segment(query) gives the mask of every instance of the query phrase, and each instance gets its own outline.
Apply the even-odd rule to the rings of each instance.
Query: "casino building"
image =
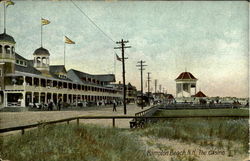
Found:
[[[16,43],[13,37],[5,33],[0,34],[0,107],[23,107],[27,106],[31,103],[47,103],[51,99],[56,103],[60,97],[65,103],[73,104],[72,103],[83,101],[91,102],[106,101],[110,101],[114,99],[122,99],[122,91],[109,84],[115,82],[115,75],[111,74],[98,75],[94,75],[71,69],[67,71],[64,65],[50,65],[50,52],[46,49],[42,47],[35,50],[33,54],[33,60],[29,60],[23,57],[15,51],[15,45]]]

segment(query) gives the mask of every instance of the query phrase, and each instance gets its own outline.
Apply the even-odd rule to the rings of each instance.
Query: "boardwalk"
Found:
[[[123,112],[123,106],[118,106],[117,108],[117,112],[113,112],[112,110],[112,106],[98,106],[100,107],[96,107],[79,110],[61,111],[37,111],[15,112],[1,112],[0,115],[0,127],[3,128],[18,126],[31,124],[36,123],[40,121],[46,121],[57,120],[71,117],[82,116],[117,116],[124,115]],[[107,126],[112,126],[112,120],[110,119],[104,120],[106,119],[103,119],[99,120],[82,120],[79,122],[84,123],[89,123],[102,125]],[[142,111],[143,110],[139,107],[138,107],[134,104],[129,104],[131,105],[127,105],[127,115],[125,116],[134,116],[135,113]],[[122,119],[120,120],[116,120],[116,127],[123,128],[129,128],[129,121],[132,119]],[[144,110],[148,109],[150,107],[147,107],[143,109]]]

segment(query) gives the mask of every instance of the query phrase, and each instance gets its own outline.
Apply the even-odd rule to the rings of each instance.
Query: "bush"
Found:
[[[127,133],[119,129],[113,128],[104,128],[97,126],[85,125],[76,126],[78,125],[57,125],[55,126],[46,126],[38,128],[34,130],[28,131],[23,135],[10,136],[4,140],[1,140],[1,150],[0,154],[2,159],[8,159],[12,161],[31,161],[38,160],[55,161],[73,161],[71,160],[78,161],[90,160],[101,161],[122,161],[135,160],[138,158],[143,161],[150,161],[155,159],[145,155],[145,151],[135,135]]]

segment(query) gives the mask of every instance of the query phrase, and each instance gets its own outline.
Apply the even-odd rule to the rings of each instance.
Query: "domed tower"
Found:
[[[176,97],[191,97],[193,93],[194,96],[196,93],[196,83],[198,79],[193,76],[190,72],[183,72],[175,79],[176,83]],[[191,91],[193,88],[195,91]]]
[[[0,67],[1,71],[0,71],[1,76],[8,73],[14,73],[15,55],[15,43],[16,43],[13,37],[5,33],[1,33],[3,34],[0,34],[0,62],[1,66]]]
[[[49,72],[49,58],[50,54],[48,50],[42,47],[41,47],[37,49],[36,49],[33,54],[34,58],[34,67],[38,70],[42,72]]]

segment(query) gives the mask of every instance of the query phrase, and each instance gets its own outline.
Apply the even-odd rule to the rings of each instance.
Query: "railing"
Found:
[[[118,93],[101,92],[93,91],[89,91],[74,89],[65,88],[49,87],[34,86],[26,85],[6,85],[5,88],[7,90],[22,90],[38,92],[48,92],[53,93],[53,92],[57,93],[68,94],[73,94],[97,96],[101,95],[113,97],[117,97],[122,96]]]
[[[220,108],[238,108],[245,107],[245,105],[236,105],[228,103],[214,104],[191,104],[184,103],[180,104],[169,104],[165,105],[162,107],[160,108],[164,109],[168,109],[169,110],[174,109],[172,110],[179,109],[203,109]]]
[[[153,106],[146,110],[136,113],[135,114],[136,117],[141,116],[143,116],[149,113],[149,111],[151,115],[161,106],[159,105],[155,106]]]
[[[79,120],[82,119],[112,119],[112,124],[114,128],[115,126],[115,119],[142,119],[148,121],[146,120],[153,119],[165,119],[184,118],[201,118],[223,117],[242,118],[249,118],[249,116],[241,116],[235,115],[223,116],[215,115],[211,116],[207,115],[202,115],[198,116],[83,116],[75,117],[64,119],[46,122],[33,124],[21,126],[13,127],[6,128],[0,129],[0,133],[4,133],[14,131],[21,130],[21,133],[24,134],[25,130],[41,126],[51,125],[53,124],[67,122],[68,125],[70,121],[76,120],[77,125],[79,125]]]
[[[20,107],[21,106],[21,102],[9,102],[8,101],[7,106],[12,107]]]

